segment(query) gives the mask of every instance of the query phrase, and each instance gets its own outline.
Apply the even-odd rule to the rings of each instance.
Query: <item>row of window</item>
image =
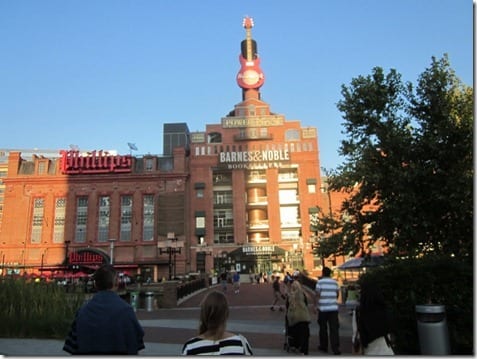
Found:
[[[257,128],[253,127],[254,128],[243,128],[239,129],[241,137],[264,137],[268,136],[268,127]],[[285,141],[301,141],[301,131],[298,129],[290,129],[285,131]],[[222,143],[222,134],[218,132],[213,132],[208,134],[208,143]]]
[[[74,234],[74,241],[80,243],[86,242],[87,230],[89,215],[88,209],[89,201],[88,196],[82,196],[77,198],[76,203],[76,216]],[[31,243],[37,244],[41,243],[43,233],[44,225],[48,225],[44,210],[45,206],[45,198],[35,198],[33,204],[33,210],[31,226]],[[97,242],[107,242],[110,237],[109,233],[110,225],[110,196],[100,196],[98,202],[97,235]],[[133,200],[131,195],[121,196],[120,209],[120,241],[130,241],[132,230],[132,210]],[[144,241],[152,241],[154,238],[154,218],[155,212],[154,199],[154,195],[143,195],[143,212],[142,235]],[[56,198],[55,202],[52,243],[64,243],[66,206],[66,198]]]
[[[233,243],[233,201],[232,180],[231,173],[227,172],[218,172],[213,175],[214,180],[213,197],[215,206],[213,215],[214,231],[214,243]],[[286,183],[280,183],[279,190],[280,215],[282,227],[288,227],[288,229],[282,228],[282,240],[297,240],[299,236],[299,231],[290,228],[301,226],[299,203],[298,186],[296,182],[287,182],[298,178],[296,169],[289,169],[279,171],[279,178]],[[253,219],[249,217],[247,221],[251,226],[252,233],[253,227],[268,226],[268,221],[266,211],[262,217],[256,213],[261,209],[254,209]],[[205,231],[205,213],[200,211],[196,213],[196,235],[202,235]],[[266,179],[266,171],[254,170],[247,173],[249,179],[253,178]],[[204,197],[205,183],[195,183],[196,194],[199,199]],[[260,192],[259,197],[256,196],[249,199],[253,204],[262,198],[266,198],[265,188],[260,187]],[[315,193],[316,189],[316,180],[312,179],[307,181],[309,193]]]
[[[35,198],[33,205],[33,210],[31,230],[31,243],[40,244],[41,242],[43,231],[43,226],[46,219],[44,213],[44,198]],[[53,223],[53,234],[52,243],[64,243],[64,234],[66,202],[66,198],[55,198],[55,205]]]
[[[155,157],[144,157],[142,161],[138,158],[136,158],[134,171],[139,173],[146,172],[151,172],[159,170],[161,171],[168,172],[173,168],[173,158],[167,157],[163,157],[159,158]],[[24,161],[20,170],[19,173],[31,175],[34,174],[40,175],[55,174],[57,162],[52,158],[50,159],[42,159],[35,161]],[[6,177],[8,172],[0,171],[0,177]]]
[[[119,241],[131,241],[132,227],[132,217],[133,199],[131,195],[122,195],[120,201],[120,221]],[[154,216],[155,212],[154,203],[154,195],[143,195],[143,208],[142,239],[145,241],[152,241],[154,238]],[[110,238],[109,234],[110,220],[110,196],[101,196],[99,200],[98,223],[97,242],[105,242]],[[86,228],[88,221],[88,197],[78,197],[76,211],[75,242],[86,242]]]
[[[232,203],[232,190],[226,190],[222,188],[218,190],[214,190],[214,204],[228,204]],[[285,200],[285,197],[292,201],[296,200],[298,197],[297,191],[287,190],[289,188],[297,188],[297,184],[280,184],[280,189],[281,195]],[[224,173],[218,173],[213,175],[214,181],[214,188],[222,185],[230,187],[232,183],[231,175]],[[250,171],[247,176],[248,181],[256,181],[261,180],[265,182],[267,178],[265,172],[266,171],[256,171]],[[281,171],[279,174],[279,181],[293,180],[298,178],[296,171]],[[195,188],[197,198],[204,198],[205,183],[196,183]],[[316,180],[310,179],[307,183],[308,194],[312,194],[316,193]]]
[[[217,155],[222,152],[261,151],[277,151],[302,152],[310,152],[314,150],[313,142],[292,142],[292,143],[265,145],[197,145],[195,147],[195,156],[204,156]]]

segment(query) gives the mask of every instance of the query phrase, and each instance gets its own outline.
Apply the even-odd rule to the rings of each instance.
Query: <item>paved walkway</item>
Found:
[[[258,284],[242,283],[240,293],[235,295],[230,284],[226,294],[230,305],[230,315],[227,327],[229,331],[243,334],[249,341],[256,356],[276,356],[297,355],[297,353],[287,352],[282,348],[285,342],[284,329],[284,312],[270,310],[270,304],[272,300],[272,289],[271,284]],[[145,341],[146,349],[139,353],[143,356],[173,356],[180,355],[183,342],[197,334],[200,302],[208,291],[221,288],[215,287],[203,291],[183,301],[178,308],[170,309],[161,309],[149,312],[139,309],[137,315],[145,331]],[[17,339],[0,339],[0,354],[11,356],[35,356],[39,355],[56,356],[68,355],[62,350],[63,340]],[[340,320],[341,350],[344,355],[351,355],[351,317],[345,308],[340,308]],[[318,326],[315,318],[310,325],[310,356],[324,356],[325,354],[318,351]]]

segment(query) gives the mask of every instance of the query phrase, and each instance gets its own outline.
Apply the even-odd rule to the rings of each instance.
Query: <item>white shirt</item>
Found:
[[[315,289],[318,296],[319,294],[318,305],[318,310],[323,312],[334,311],[338,311],[338,304],[337,300],[339,291],[339,286],[336,280],[329,277],[323,277],[322,279],[318,280]]]
[[[215,341],[198,337],[190,338],[184,345],[182,351],[182,355],[249,355],[253,355],[250,345],[246,338],[239,334],[227,338]]]

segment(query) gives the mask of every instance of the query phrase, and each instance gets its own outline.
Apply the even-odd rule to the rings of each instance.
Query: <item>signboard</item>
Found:
[[[265,168],[280,167],[281,163],[290,161],[290,154],[288,150],[256,150],[254,151],[236,151],[220,152],[218,158],[219,162],[219,166],[225,166],[229,169],[249,168]]]
[[[272,245],[258,245],[256,246],[243,246],[242,248],[242,252],[246,255],[257,255],[264,254],[271,255],[274,251],[276,246]]]
[[[205,138],[206,140],[205,133],[203,132],[194,132],[190,134],[190,137],[191,143],[205,143]]]
[[[239,117],[237,116],[225,117],[221,119],[222,127],[225,128],[235,128],[258,127],[281,126],[284,124],[284,115],[270,115],[261,117],[259,116],[251,116]]]
[[[83,249],[85,250],[80,250],[69,253],[68,258],[69,264],[95,264],[99,265],[104,263],[108,263],[108,259],[105,254],[100,254],[94,251]]]
[[[302,130],[302,134],[303,138],[316,138],[317,136],[316,132],[316,128],[313,128],[309,127],[311,128],[303,128]]]
[[[89,174],[112,173],[127,173],[132,171],[132,155],[113,155],[106,151],[101,150],[82,153],[77,150],[71,150],[69,151],[60,151],[61,157],[61,172],[64,174]]]

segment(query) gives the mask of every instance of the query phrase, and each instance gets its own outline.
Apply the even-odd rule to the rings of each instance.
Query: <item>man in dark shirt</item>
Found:
[[[276,276],[272,284],[273,291],[273,295],[274,299],[270,308],[273,312],[275,310],[274,307],[282,298],[282,300],[286,297],[282,294],[280,286],[280,277]],[[282,305],[280,303],[279,307],[279,311],[283,311]]]
[[[225,293],[227,290],[227,271],[226,273],[225,271],[221,273],[220,278],[223,292]]]
[[[91,299],[79,309],[72,324],[71,329],[65,341],[63,350],[69,353],[83,355],[87,354],[100,355],[136,354],[145,347],[143,340],[144,331],[139,323],[132,307],[122,299],[113,291],[116,281],[116,273],[112,265],[102,265],[93,276],[95,286],[98,291]]]

